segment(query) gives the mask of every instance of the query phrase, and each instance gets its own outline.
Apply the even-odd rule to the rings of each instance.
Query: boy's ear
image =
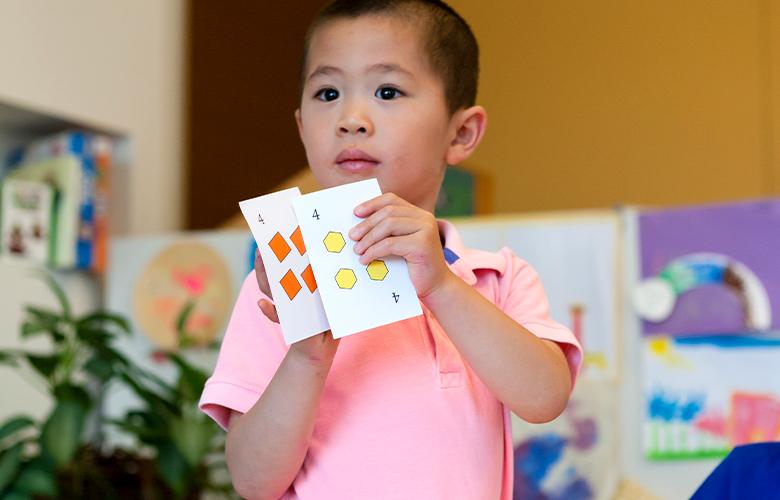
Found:
[[[301,111],[299,107],[298,109],[296,109],[294,114],[300,140],[303,144],[303,128],[301,118]]]
[[[479,144],[486,130],[487,122],[487,114],[485,109],[481,106],[473,106],[468,108],[457,111],[453,116],[451,122],[454,129],[454,137],[451,142],[447,151],[446,162],[449,165],[455,165],[461,162],[470,156]]]

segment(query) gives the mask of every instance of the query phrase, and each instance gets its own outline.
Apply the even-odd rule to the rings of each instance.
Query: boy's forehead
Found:
[[[417,22],[405,23],[395,16],[378,15],[331,20],[316,29],[310,41],[307,60],[307,79],[319,68],[333,68],[342,70],[377,71],[384,71],[401,69],[414,73],[427,69],[427,56],[423,48],[421,32]]]

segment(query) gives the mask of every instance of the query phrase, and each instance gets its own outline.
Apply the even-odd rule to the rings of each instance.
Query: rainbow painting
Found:
[[[639,217],[640,281],[632,292],[635,311],[642,320],[642,330],[645,335],[661,334],[674,335],[710,335],[755,333],[780,330],[780,267],[776,263],[780,250],[780,199],[668,210],[645,211]]]

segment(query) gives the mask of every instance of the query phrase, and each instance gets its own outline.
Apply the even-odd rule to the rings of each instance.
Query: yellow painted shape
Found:
[[[324,244],[326,248],[329,252],[335,253],[339,253],[343,249],[346,244],[344,238],[340,232],[328,232],[324,239]]]
[[[594,353],[590,352],[585,352],[585,362],[586,366],[591,366],[606,370],[607,368],[607,362],[606,358],[604,354],[599,352]]]
[[[649,341],[649,347],[651,352],[655,355],[661,357],[669,357],[672,353],[673,348],[670,340],[666,337],[658,337]]]
[[[340,289],[352,289],[356,282],[357,278],[353,270],[345,268],[341,268],[337,273],[335,277],[336,281]]]
[[[388,273],[388,269],[384,261],[380,260],[375,260],[370,263],[366,268],[369,275],[371,279],[376,281],[380,281],[384,280]]]

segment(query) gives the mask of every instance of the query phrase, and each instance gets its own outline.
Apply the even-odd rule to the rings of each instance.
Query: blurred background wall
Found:
[[[489,8],[475,0],[456,0],[451,3],[470,22],[480,41],[482,53],[480,102],[489,110],[490,123],[484,143],[465,166],[489,180],[490,195],[483,211],[502,212],[609,206],[617,203],[678,204],[768,196],[779,191],[780,170],[780,4],[771,0],[659,2],[526,2],[492,2]],[[236,212],[235,201],[272,189],[306,164],[291,115],[297,103],[297,69],[305,26],[321,2],[309,0],[288,6],[239,1],[224,3],[171,1],[103,2],[88,0],[66,3],[4,0],[0,17],[0,98],[124,133],[132,139],[133,169],[126,187],[129,199],[124,232],[141,233],[216,226]]]
[[[683,204],[764,196],[779,192],[780,168],[780,3],[773,0],[610,1],[517,1],[491,2],[489,6],[474,0],[452,0],[452,5],[470,22],[481,45],[482,67],[479,101],[488,109],[490,122],[485,140],[469,164],[494,179],[494,209],[499,212],[608,206],[618,203]]]
[[[482,211],[503,212],[610,206],[620,203],[671,205],[759,197],[776,193],[780,185],[780,4],[771,0],[704,0],[640,2],[504,1],[487,4],[474,0],[452,0],[452,4],[471,24],[481,45],[482,65],[479,100],[489,111],[489,127],[484,143],[465,165],[488,181],[490,195]],[[291,7],[276,5],[271,12],[247,2],[223,3],[192,2],[191,48],[192,68],[190,167],[188,226],[210,227],[236,213],[235,202],[271,189],[306,162],[291,116],[297,100],[297,65],[306,18],[314,14],[318,2],[308,1]]]
[[[85,0],[66,2],[3,0],[0,4],[0,100],[84,125],[115,132],[130,138],[132,169],[121,190],[127,195],[125,204],[115,215],[122,221],[118,231],[132,233],[159,232],[180,228],[183,220],[183,109],[186,87],[184,79],[185,55],[185,2],[181,0],[139,0],[116,2]]]

